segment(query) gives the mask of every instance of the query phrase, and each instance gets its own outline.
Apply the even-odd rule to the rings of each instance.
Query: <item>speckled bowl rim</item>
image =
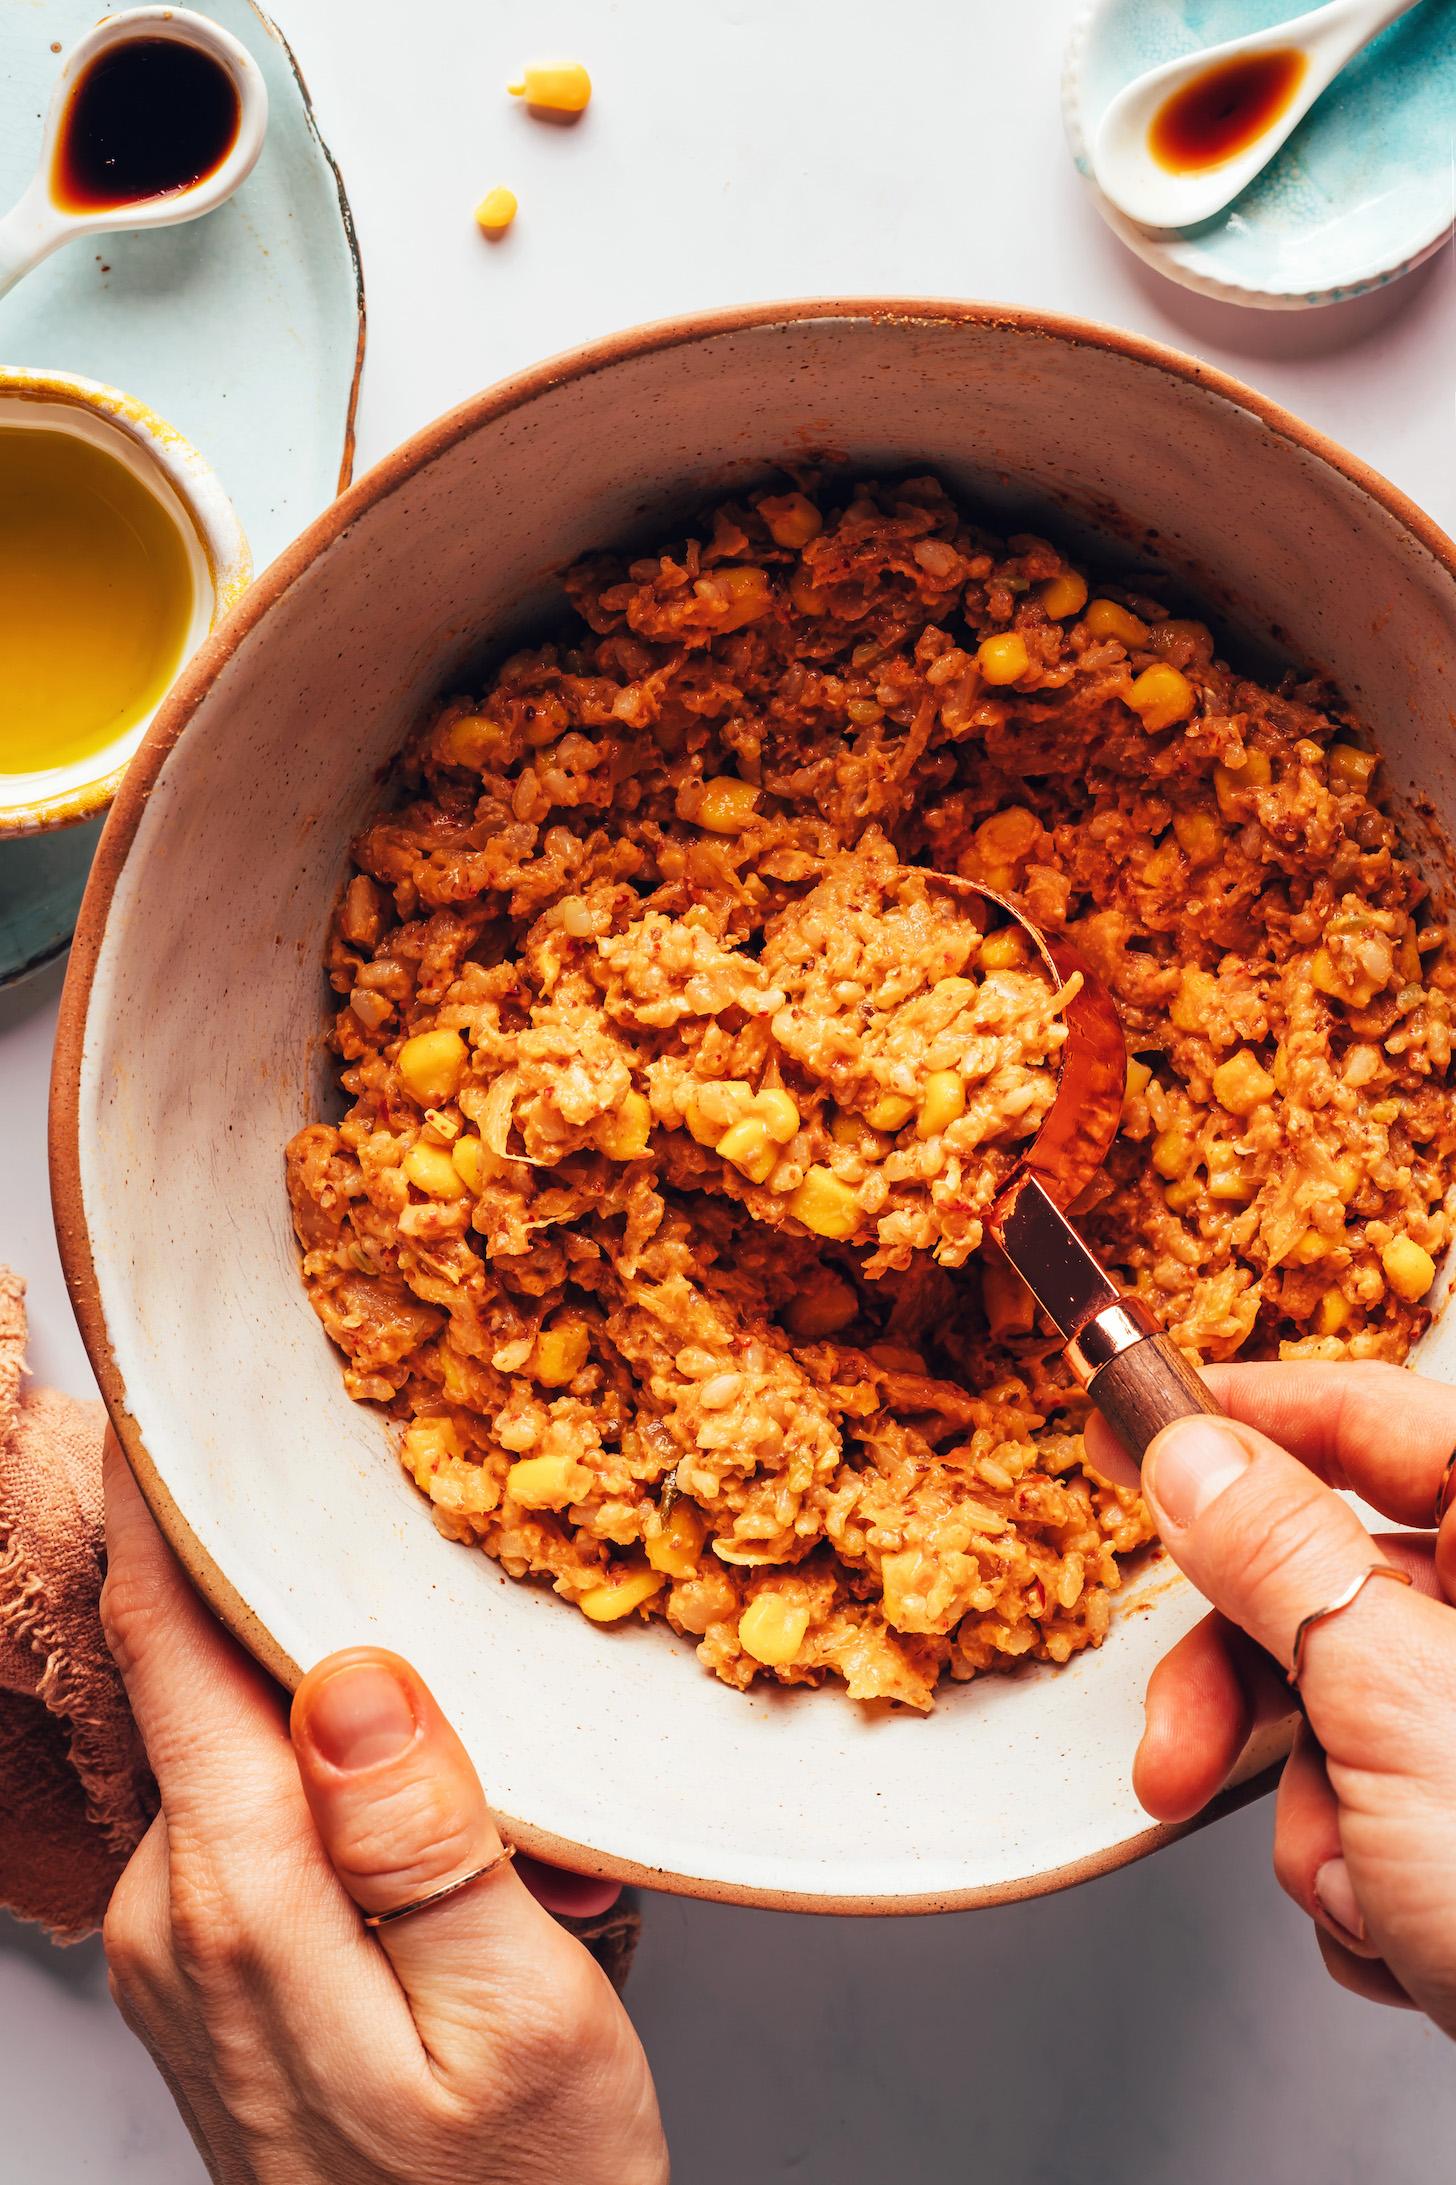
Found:
[[[477,394],[414,434],[369,471],[310,525],[254,583],[237,608],[195,654],[146,733],[109,815],[82,906],[62,999],[52,1078],[49,1135],[52,1200],[60,1253],[77,1322],[117,1435],[154,1517],[198,1590],[235,1637],[290,1691],[303,1674],[195,1535],[166,1485],[130,1411],[103,1310],[79,1178],[80,1087],[88,1008],[113,897],[159,771],[240,645],[316,559],[366,512],[402,488],[428,463],[466,436],[566,383],[590,378],[634,358],[735,334],[814,321],[867,321],[880,326],[990,327],[1035,341],[1110,352],[1229,402],[1269,432],[1325,464],[1377,504],[1443,567],[1456,586],[1456,545],[1421,509],[1369,465],[1247,385],[1165,345],[1096,322],[1007,306],[954,300],[847,298],[736,306],[634,327],[548,360]],[[1288,1740],[1287,1725],[1261,1742],[1257,1770],[1224,1791],[1190,1822],[1156,1825],[1086,1857],[1005,1883],[929,1893],[836,1895],[774,1890],[659,1869],[605,1854],[502,1811],[500,1825],[532,1856],[649,1889],[765,1908],[853,1915],[927,1914],[1005,1904],[1049,1893],[1118,1870],[1272,1789]]]
[[[118,388],[77,374],[18,366],[0,367],[0,422],[12,404],[32,403],[70,409],[101,419],[140,453],[148,470],[160,478],[178,500],[206,562],[213,595],[207,635],[213,634],[240,600],[252,576],[252,552],[234,507],[212,466],[179,431],[140,400]],[[113,799],[129,763],[125,757],[95,777],[42,796],[9,800],[0,792],[0,840],[77,824],[100,813]],[[129,729],[109,747],[125,744],[135,729]],[[166,702],[165,694],[152,719]]]
[[[1368,262],[1343,282],[1320,289],[1300,290],[1228,280],[1190,268],[1172,257],[1165,236],[1130,219],[1105,196],[1092,173],[1084,110],[1082,72],[1092,29],[1111,0],[1089,0],[1068,33],[1060,93],[1064,132],[1080,179],[1110,230],[1144,263],[1165,278],[1199,295],[1255,309],[1289,311],[1327,307],[1385,287],[1423,264],[1439,250],[1456,229],[1456,212],[1446,217],[1432,233],[1400,258]],[[1301,12],[1299,0],[1290,0],[1289,16]]]

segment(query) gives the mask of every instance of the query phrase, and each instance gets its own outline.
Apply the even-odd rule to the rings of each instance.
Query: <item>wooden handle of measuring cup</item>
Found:
[[[1220,1415],[1207,1389],[1174,1344],[1136,1300],[1125,1299],[1094,1317],[1067,1348],[1068,1359],[1091,1400],[1138,1464],[1157,1433],[1177,1419],[1202,1414]]]

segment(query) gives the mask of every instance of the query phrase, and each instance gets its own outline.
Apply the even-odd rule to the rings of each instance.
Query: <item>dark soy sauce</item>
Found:
[[[1244,149],[1273,122],[1291,101],[1305,72],[1306,58],[1298,49],[1288,48],[1238,57],[1203,71],[1170,97],[1153,117],[1149,146],[1161,166],[1176,172],[1193,171],[1220,164]]]
[[[52,195],[62,208],[78,212],[100,211],[184,191],[217,169],[233,146],[240,122],[240,101],[229,71],[201,49],[175,39],[140,37],[99,54],[83,72],[72,91],[63,117],[52,182]]]

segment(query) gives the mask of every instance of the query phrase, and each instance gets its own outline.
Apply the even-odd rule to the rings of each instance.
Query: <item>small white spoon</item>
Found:
[[[266,86],[257,65],[241,42],[203,16],[178,7],[147,5],[102,20],[73,47],[63,61],[48,110],[37,171],[21,199],[0,223],[0,297],[50,253],[77,237],[182,223],[212,211],[236,190],[255,166],[266,133],[268,106]],[[92,210],[71,209],[58,201],[55,191],[58,146],[72,92],[79,78],[99,55],[137,40],[171,40],[200,50],[221,66],[232,80],[239,107],[237,134],[220,163],[190,187]]]
[[[1348,62],[1384,28],[1419,4],[1419,0],[1330,0],[1327,4],[1289,21],[1169,62],[1134,80],[1113,101],[1102,119],[1092,157],[1094,176],[1103,194],[1129,218],[1149,228],[1187,228],[1214,215],[1240,193],[1282,146],[1302,118]],[[1152,125],[1168,101],[1188,84],[1231,61],[1288,51],[1301,55],[1304,64],[1290,95],[1256,136],[1211,163],[1179,170],[1160,161],[1152,147]]]

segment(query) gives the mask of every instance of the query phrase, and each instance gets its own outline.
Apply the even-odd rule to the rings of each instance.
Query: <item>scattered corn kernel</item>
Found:
[[[793,571],[789,586],[790,600],[795,612],[807,616],[821,616],[828,612],[829,602],[827,592],[815,585],[807,566],[801,565]]]
[[[401,1454],[403,1462],[417,1480],[427,1479],[443,1462],[460,1460],[464,1454],[464,1445],[458,1430],[448,1417],[420,1417],[411,1423],[404,1434]]]
[[[1205,1030],[1218,983],[1213,975],[1190,966],[1181,973],[1179,984],[1169,1008],[1170,1021],[1180,1030],[1198,1032]]]
[[[715,1148],[728,1127],[748,1114],[753,1104],[753,1088],[745,1080],[718,1080],[706,1082],[694,1089],[687,1102],[686,1118],[690,1134],[701,1144]]]
[[[1013,866],[1026,857],[1038,843],[1042,832],[1041,825],[1027,808],[1014,805],[992,815],[978,826],[975,832],[975,845],[978,856],[985,862]]]
[[[650,1104],[645,1094],[633,1089],[628,1091],[617,1109],[598,1126],[598,1144],[609,1158],[623,1162],[638,1159],[646,1152],[649,1142],[652,1119]]]
[[[1195,1144],[1192,1136],[1186,1128],[1180,1125],[1172,1125],[1157,1134],[1153,1139],[1150,1154],[1152,1166],[1159,1175],[1171,1181],[1187,1175],[1195,1159]]]
[[[1194,686],[1178,669],[1161,663],[1148,667],[1135,677],[1128,693],[1128,704],[1141,718],[1144,728],[1151,732],[1160,731],[1189,718],[1196,708],[1197,700]]]
[[[818,1340],[838,1332],[854,1318],[858,1310],[858,1298],[849,1283],[829,1269],[821,1269],[809,1279],[809,1286],[796,1294],[787,1307],[785,1317],[791,1332],[805,1340]]]
[[[1270,786],[1272,779],[1272,764],[1267,754],[1259,750],[1249,751],[1244,763],[1235,770],[1216,764],[1213,770],[1215,794],[1220,811],[1226,820],[1241,821],[1245,815],[1245,797],[1247,792]]]
[[[1161,845],[1144,859],[1138,874],[1143,883],[1152,887],[1161,887],[1177,881],[1182,871],[1182,861],[1176,841],[1170,841]]]
[[[772,588],[767,572],[755,566],[733,566],[716,569],[696,584],[699,594],[717,602],[719,611],[717,630],[725,634],[764,616],[773,606]]]
[[[823,523],[821,513],[806,496],[798,492],[780,496],[766,497],[758,502],[758,511],[766,524],[773,542],[784,549],[799,550],[821,532]]]
[[[529,1369],[536,1380],[546,1386],[566,1386],[581,1370],[589,1356],[590,1340],[587,1326],[579,1321],[559,1321],[540,1332],[536,1340]]]
[[[404,1175],[409,1183],[428,1196],[437,1199],[453,1199],[465,1196],[467,1186],[455,1167],[452,1156],[441,1147],[421,1141],[411,1147],[404,1157],[402,1165]]]
[[[744,1650],[765,1666],[784,1667],[793,1662],[808,1631],[809,1609],[806,1604],[787,1600],[777,1592],[764,1589],[744,1610],[738,1623],[738,1639]]]
[[[450,1159],[458,1177],[471,1195],[479,1196],[490,1173],[489,1158],[482,1140],[474,1133],[461,1136],[451,1148]]]
[[[518,209],[518,202],[514,193],[507,187],[497,186],[488,191],[476,207],[475,217],[478,225],[488,237],[497,237],[503,235],[515,219]]]
[[[941,1070],[928,1074],[916,1124],[916,1135],[923,1140],[939,1135],[964,1113],[966,1102],[964,1081],[957,1071]]]
[[[985,971],[994,971],[1024,968],[1030,959],[1030,944],[1024,932],[1018,926],[1007,926],[987,935],[981,944],[980,964]]]
[[[1331,1287],[1324,1292],[1318,1302],[1315,1315],[1316,1332],[1323,1337],[1337,1335],[1349,1324],[1351,1317],[1351,1307],[1339,1287]]]
[[[1329,1255],[1331,1244],[1317,1228],[1310,1227],[1305,1230],[1288,1255],[1289,1259],[1296,1265],[1307,1266],[1317,1264]]]
[[[458,717],[440,734],[436,747],[445,763],[480,771],[500,755],[507,740],[507,732],[500,724],[482,715],[463,715]]]
[[[1030,665],[1030,657],[1024,640],[1018,633],[1010,632],[987,637],[981,642],[976,653],[976,661],[984,680],[993,686],[1010,685],[1026,674]]]
[[[1005,1260],[987,1258],[982,1267],[982,1295],[990,1332],[998,1340],[1010,1335],[1030,1332],[1035,1325],[1036,1305],[1032,1291]]]
[[[464,1073],[468,1057],[466,1044],[458,1031],[447,1029],[436,1029],[416,1035],[403,1043],[397,1059],[398,1073],[407,1090],[423,1108],[438,1108],[453,1099]]]
[[[815,1234],[842,1241],[850,1237],[859,1223],[861,1210],[856,1193],[828,1168],[817,1164],[809,1168],[801,1182],[785,1201],[786,1210]]]
[[[731,1126],[720,1140],[716,1149],[722,1158],[737,1168],[752,1182],[758,1184],[765,1182],[776,1164],[778,1155],[765,1124],[755,1116],[750,1116]]]
[[[1240,1204],[1247,1203],[1254,1195],[1255,1185],[1236,1156],[1229,1149],[1217,1148],[1211,1154],[1208,1165],[1208,1191],[1211,1198]]]
[[[1040,585],[1038,596],[1048,618],[1060,620],[1079,614],[1088,599],[1088,587],[1081,575],[1074,571],[1068,570]]]
[[[1202,1187],[1195,1173],[1168,1183],[1164,1192],[1165,1202],[1174,1213],[1182,1215],[1191,1212],[1202,1198]]]
[[[713,833],[735,834],[741,831],[754,815],[754,808],[759,792],[755,785],[737,778],[724,776],[708,780],[703,785],[694,816],[697,825]]]
[[[870,1126],[878,1131],[895,1133],[907,1123],[915,1112],[916,1102],[911,1098],[886,1093],[880,1097],[869,1111],[866,1118]]]
[[[1149,634],[1148,627],[1140,618],[1110,599],[1099,598],[1091,601],[1086,609],[1082,626],[1095,638],[1116,640],[1129,650],[1146,646]]]
[[[531,63],[522,71],[522,76],[507,86],[510,96],[522,98],[532,107],[550,111],[573,113],[582,112],[589,102],[592,90],[589,74],[581,64],[573,62]]]
[[[615,1581],[593,1589],[582,1595],[578,1604],[583,1614],[595,1623],[608,1623],[620,1620],[652,1598],[666,1584],[666,1574],[647,1567],[632,1570]]]
[[[1364,794],[1379,763],[1378,755],[1350,743],[1336,742],[1330,746],[1328,756],[1328,771],[1331,785],[1347,792]]]
[[[1151,1067],[1137,1058],[1129,1056],[1126,1064],[1124,1094],[1124,1110],[1147,1090],[1153,1074]]]
[[[509,1468],[506,1480],[506,1491],[522,1508],[563,1510],[590,1491],[591,1476],[587,1469],[568,1456],[546,1455],[519,1460]]]
[[[1343,1201],[1348,1204],[1359,1190],[1363,1177],[1361,1165],[1353,1155],[1345,1154],[1335,1158],[1332,1165],[1337,1188]]]
[[[1436,1269],[1432,1256],[1412,1240],[1403,1236],[1395,1236],[1382,1250],[1382,1265],[1391,1288],[1405,1301],[1413,1303],[1423,1297],[1435,1279]]]
[[[1196,867],[1212,862],[1220,853],[1224,839],[1223,831],[1211,815],[1205,812],[1191,812],[1174,815],[1173,829],[1176,840],[1191,864]]]
[[[763,1122],[770,1138],[779,1144],[787,1144],[794,1138],[800,1126],[800,1114],[794,1099],[780,1087],[769,1087],[761,1091],[754,1100],[752,1114]]]
[[[1275,1080],[1248,1048],[1243,1048],[1215,1069],[1213,1076],[1213,1088],[1216,1097],[1223,1107],[1236,1116],[1247,1117],[1256,1108],[1272,1099],[1276,1091]]]
[[[673,1578],[688,1578],[697,1567],[706,1535],[706,1523],[695,1505],[680,1494],[674,1501],[659,1534],[648,1538],[644,1543],[647,1560],[652,1569]]]

